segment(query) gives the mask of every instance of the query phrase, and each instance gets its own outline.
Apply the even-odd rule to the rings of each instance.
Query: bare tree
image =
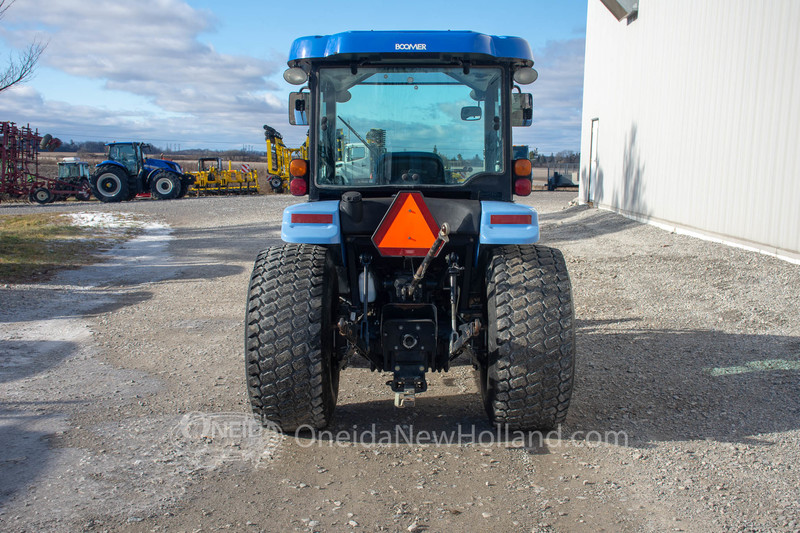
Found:
[[[17,52],[16,57],[12,54],[4,71],[0,72],[0,92],[25,81],[33,75],[35,67],[40,57],[48,45],[36,39],[23,50]],[[16,0],[0,0],[0,21]]]

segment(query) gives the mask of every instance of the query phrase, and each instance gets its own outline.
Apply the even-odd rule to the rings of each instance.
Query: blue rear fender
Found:
[[[295,204],[284,209],[282,221],[281,237],[284,242],[291,243],[316,244],[324,245],[341,243],[341,230],[339,214],[339,201],[333,200]]]
[[[122,164],[116,161],[112,160],[106,160],[101,162],[95,166],[96,169],[102,166],[105,166],[109,165],[118,167],[122,169],[127,173],[127,171],[126,167]]]
[[[520,245],[525,245],[537,243],[540,237],[537,211],[529,206],[507,202],[487,201],[481,201],[481,208],[479,244],[476,248],[475,261],[476,266],[480,256],[481,246]]]
[[[508,202],[482,201],[481,206],[480,232],[479,241],[480,245],[508,245],[515,244],[521,245],[537,243],[540,237],[537,211],[530,206]]]

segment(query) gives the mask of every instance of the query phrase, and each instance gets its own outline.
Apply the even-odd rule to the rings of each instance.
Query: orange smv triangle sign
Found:
[[[373,242],[383,256],[425,256],[435,241],[439,228],[433,216],[424,201],[422,194],[418,192],[400,192],[395,199],[372,237]]]

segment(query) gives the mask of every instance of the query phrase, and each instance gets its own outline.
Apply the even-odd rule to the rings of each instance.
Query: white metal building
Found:
[[[579,199],[641,220],[765,251],[796,261],[800,259],[800,0],[588,0]]]

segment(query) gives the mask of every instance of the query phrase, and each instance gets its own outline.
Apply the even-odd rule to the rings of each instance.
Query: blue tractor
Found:
[[[170,161],[143,157],[145,150],[151,148],[149,144],[134,142],[108,143],[107,159],[96,166],[89,182],[92,192],[100,201],[109,203],[130,200],[140,193],[149,192],[155,199],[171,199],[183,197],[187,192],[194,179],[190,174],[185,174],[177,163]]]
[[[537,79],[529,44],[521,38],[492,36],[471,32],[387,32],[371,31],[299,38],[291,48],[285,80],[304,87],[289,97],[289,123],[309,126],[308,160],[296,159],[290,163],[290,192],[309,201],[288,206],[282,215],[282,245],[268,247],[257,256],[250,281],[246,312],[245,352],[247,385],[252,408],[263,424],[291,432],[326,427],[332,420],[342,370],[354,358],[361,358],[374,371],[385,373],[397,407],[410,407],[428,387],[425,373],[446,371],[459,361],[473,365],[485,409],[492,423],[514,430],[548,430],[565,420],[572,392],[575,360],[575,331],[571,285],[563,255],[557,249],[539,245],[538,214],[532,207],[514,202],[514,197],[531,194],[531,163],[526,157],[513,158],[512,127],[532,125],[533,98],[519,88]],[[346,173],[342,146],[362,146],[369,162],[362,173]]]

